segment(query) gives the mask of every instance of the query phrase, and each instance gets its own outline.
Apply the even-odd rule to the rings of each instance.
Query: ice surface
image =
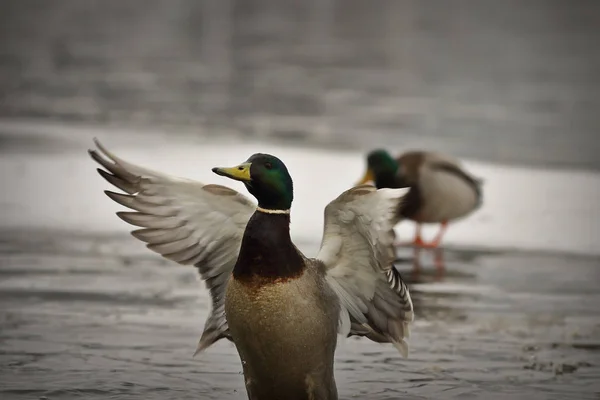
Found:
[[[247,194],[242,184],[215,175],[210,171],[213,166],[233,166],[257,152],[269,152],[284,160],[294,180],[295,194],[292,215],[292,235],[297,240],[314,242],[320,240],[322,234],[323,210],[326,204],[357,181],[364,173],[364,155],[359,153],[282,146],[265,143],[231,142],[208,142],[196,137],[164,134],[146,135],[133,131],[116,132],[94,128],[70,133],[68,128],[37,128],[40,132],[30,129],[17,134],[24,135],[35,133],[58,143],[59,151],[31,151],[28,146],[0,154],[3,188],[0,192],[0,214],[3,227],[15,228],[39,228],[99,232],[126,232],[131,228],[113,214],[122,208],[106,197],[102,191],[113,188],[95,172],[96,165],[88,156],[87,149],[93,147],[92,137],[97,136],[108,148],[124,159],[163,172],[211,183],[223,184]],[[495,165],[465,160],[465,164],[473,174],[484,179],[484,203],[482,208],[467,218],[451,225],[444,241],[447,245],[492,248],[510,248],[600,255],[600,176],[594,172],[533,169],[520,167]],[[399,225],[397,230],[402,239],[412,239],[414,224],[407,221]],[[434,236],[437,225],[428,225],[423,232],[427,237]]]

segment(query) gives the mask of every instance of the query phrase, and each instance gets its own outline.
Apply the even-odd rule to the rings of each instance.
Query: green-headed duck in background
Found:
[[[398,215],[403,219],[408,219],[416,222],[416,233],[412,244],[418,247],[437,248],[440,244],[449,222],[462,218],[470,214],[480,206],[482,201],[481,181],[465,171],[458,161],[446,155],[434,152],[416,151],[409,151],[395,158],[385,150],[379,149],[370,152],[367,157],[367,169],[365,175],[359,182],[361,185],[372,180],[377,188],[410,188],[405,200],[398,208]],[[428,243],[424,242],[421,235],[421,227],[422,223],[438,223],[442,226],[433,241]]]

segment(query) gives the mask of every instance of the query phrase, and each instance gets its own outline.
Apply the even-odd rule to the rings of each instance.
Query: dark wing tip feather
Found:
[[[91,158],[99,164],[105,167],[106,167],[107,160],[104,159],[96,150],[88,149],[88,153]]]
[[[115,214],[119,217],[119,218],[128,223],[132,225],[142,227],[146,227],[144,224],[140,223],[140,221],[136,219],[137,216],[142,214],[141,213],[135,212],[120,211]]]
[[[108,158],[113,159],[112,155],[96,137],[95,138],[94,136],[93,141],[97,148],[100,152],[108,157]]]
[[[143,234],[149,230],[148,228],[140,228],[142,229],[137,229],[130,232],[131,235],[137,239],[145,243],[149,243],[151,240],[152,239],[147,237]]]
[[[133,197],[132,196],[114,192],[107,190],[103,191],[110,199],[123,206],[133,209],[132,204]]]
[[[114,172],[115,166],[115,165],[111,160],[104,157],[105,154],[101,149],[99,153],[98,150],[93,149],[95,150],[88,149],[88,153],[92,159],[105,168],[111,172]]]
[[[98,173],[107,181],[114,186],[120,189],[129,194],[133,194],[137,192],[137,190],[133,184],[123,179],[116,175],[114,175],[102,169],[97,168]]]

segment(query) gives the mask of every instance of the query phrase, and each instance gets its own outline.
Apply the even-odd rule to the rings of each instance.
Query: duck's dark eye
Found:
[[[270,169],[268,170],[272,169],[272,164],[270,162],[266,162],[264,165],[266,169]]]

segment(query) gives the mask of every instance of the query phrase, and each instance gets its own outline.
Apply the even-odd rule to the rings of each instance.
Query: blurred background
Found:
[[[600,143],[596,140],[600,102],[600,51],[600,6],[593,0],[575,2],[553,1],[411,1],[309,0],[195,1],[191,0],[77,1],[4,0],[1,13],[0,116],[15,118],[41,118],[73,122],[145,126],[178,126],[190,128],[195,135],[243,134],[245,138],[257,137],[347,148],[369,149],[376,140],[392,147],[425,146],[449,151],[456,155],[512,163],[565,165],[597,168]]]
[[[245,190],[210,173],[212,166],[237,164],[256,152],[270,152],[285,160],[294,179],[296,194],[292,218],[292,236],[306,255],[315,256],[321,239],[323,206],[363,176],[366,151],[382,147],[397,155],[408,149],[438,150],[463,159],[470,172],[484,180],[484,206],[470,217],[450,226],[445,243],[445,275],[436,274],[430,251],[420,255],[421,274],[413,273],[413,252],[400,248],[398,267],[410,283],[417,314],[408,361],[391,348],[362,340],[339,344],[336,374],[341,399],[459,398],[600,399],[600,174],[600,46],[600,3],[596,1],[388,0],[126,0],[4,0],[0,5],[0,172],[0,398],[245,398],[239,360],[231,343],[220,343],[198,358],[191,358],[209,306],[208,297],[193,269],[165,262],[127,234],[131,228],[113,214],[120,209],[101,193],[110,186],[96,174],[86,152],[95,136],[122,158],[164,172]],[[410,240],[414,226],[404,222],[397,231]]]

